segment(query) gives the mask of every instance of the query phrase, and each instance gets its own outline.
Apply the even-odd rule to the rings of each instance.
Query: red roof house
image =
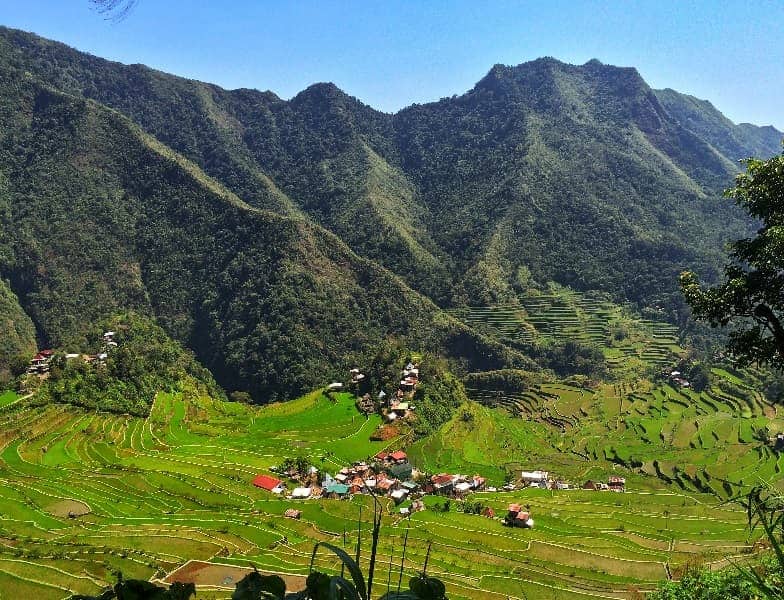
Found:
[[[279,489],[282,490],[282,481],[273,477],[266,475],[260,474],[255,477],[252,482],[254,486],[264,489],[271,492],[274,492]]]
[[[407,460],[407,454],[404,452],[399,450],[390,454],[389,456],[392,460],[397,461],[403,461]]]

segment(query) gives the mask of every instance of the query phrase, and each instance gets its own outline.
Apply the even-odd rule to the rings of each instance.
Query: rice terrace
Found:
[[[784,3],[431,1],[427,2],[203,2],[132,0],[28,0],[4,3],[0,25],[0,600],[784,600],[784,62],[781,58]]]
[[[698,393],[673,383],[669,377],[628,381],[629,368],[676,363],[680,350],[675,339],[655,324],[633,320],[622,308],[580,304],[576,316],[564,325],[547,312],[540,318],[531,306],[518,315],[534,335],[561,335],[558,326],[601,341],[614,320],[623,319],[631,332],[623,343],[604,349],[609,356],[635,356],[637,362],[618,364],[619,375],[590,388],[573,381],[536,383],[524,392],[467,388],[471,400],[434,433],[416,441],[402,428],[399,437],[375,442],[370,437],[383,423],[380,414],[362,415],[351,392],[314,392],[296,400],[257,408],[240,403],[215,400],[187,386],[175,393],[159,392],[147,419],[56,405],[34,406],[10,392],[3,393],[0,484],[2,541],[0,563],[1,588],[27,597],[61,599],[73,593],[95,593],[112,582],[115,571],[139,578],[172,581],[184,573],[195,573],[199,597],[227,599],[242,567],[284,574],[293,581],[308,574],[312,545],[327,540],[353,551],[361,518],[365,546],[370,544],[372,496],[359,493],[336,499],[288,499],[250,485],[257,474],[274,474],[287,457],[304,457],[319,473],[336,475],[342,467],[404,446],[414,467],[425,473],[478,473],[488,479],[484,490],[457,497],[445,512],[439,495],[424,496],[425,510],[400,514],[412,501],[397,504],[386,496],[378,559],[387,586],[387,570],[395,576],[404,536],[408,534],[405,575],[418,572],[430,544],[429,571],[445,581],[450,598],[631,598],[695,563],[720,567],[757,551],[758,534],[750,535],[741,509],[721,501],[758,479],[779,484],[784,459],[759,438],[758,431],[784,429],[776,408],[742,382],[754,380],[753,370],[737,374],[715,368],[713,386]],[[544,468],[570,489],[521,488],[520,472]],[[526,504],[536,523],[532,529],[505,528],[500,519],[512,503]],[[604,482],[613,475],[626,479],[623,494],[583,489],[585,482]],[[489,308],[472,314],[499,329],[492,315],[504,312]],[[315,566],[328,572],[339,566],[322,555]],[[738,396],[722,389],[722,380],[734,383]],[[482,515],[462,508],[480,502]],[[292,507],[300,512],[295,520],[282,515]]]

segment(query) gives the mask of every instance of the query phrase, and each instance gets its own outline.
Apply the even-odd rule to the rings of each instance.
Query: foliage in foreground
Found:
[[[725,281],[716,287],[702,288],[696,275],[688,271],[681,274],[681,285],[687,302],[691,305],[695,318],[709,322],[714,327],[733,324],[734,328],[729,335],[728,349],[742,363],[768,363],[780,368],[784,365],[784,154],[766,160],[750,159],[745,162],[747,170],[736,177],[736,186],[724,193],[762,223],[755,238],[740,239],[730,245],[733,262],[725,268]]]

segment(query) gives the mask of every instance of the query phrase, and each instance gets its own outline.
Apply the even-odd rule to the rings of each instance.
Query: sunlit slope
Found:
[[[293,573],[306,573],[314,541],[327,540],[354,548],[359,506],[370,500],[301,502],[302,520],[282,519],[282,512],[293,504],[251,486],[250,479],[287,456],[304,455],[326,472],[377,452],[384,444],[368,442],[368,433],[379,421],[359,416],[347,394],[334,403],[317,393],[295,401],[260,409],[198,397],[187,385],[181,395],[158,394],[149,419],[86,412],[62,406],[32,407],[17,403],[1,408],[0,507],[3,544],[0,548],[0,585],[4,590],[17,589],[41,598],[64,598],[69,591],[94,592],[113,579],[112,570],[143,578],[169,571],[189,559],[213,560]],[[428,542],[434,542],[429,569],[447,581],[451,598],[552,598],[557,593],[589,597],[628,597],[630,587],[650,588],[672,568],[698,555],[714,560],[741,551],[747,538],[743,514],[726,506],[717,508],[713,497],[677,492],[652,484],[621,495],[588,492],[484,494],[475,497],[502,514],[510,501],[530,502],[538,523],[534,531],[508,530],[497,521],[453,511],[445,514],[427,511],[412,516],[405,570],[410,575],[422,567]],[[380,562],[384,581],[391,551],[399,562],[403,533],[410,524],[398,518],[390,505],[382,530]],[[493,476],[492,466],[455,459],[432,466],[479,470]],[[369,510],[363,511],[363,544],[369,548]],[[481,407],[500,429],[512,427]],[[228,597],[228,593],[199,592],[200,597]],[[328,570],[338,566],[319,558],[319,566]],[[665,524],[660,516],[664,509],[670,514]],[[520,449],[530,454],[533,444]]]

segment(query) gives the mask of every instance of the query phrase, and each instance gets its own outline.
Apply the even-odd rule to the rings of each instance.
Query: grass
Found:
[[[3,392],[0,392],[0,409],[12,404],[18,400],[18,396],[15,392],[11,391],[7,391]]]

